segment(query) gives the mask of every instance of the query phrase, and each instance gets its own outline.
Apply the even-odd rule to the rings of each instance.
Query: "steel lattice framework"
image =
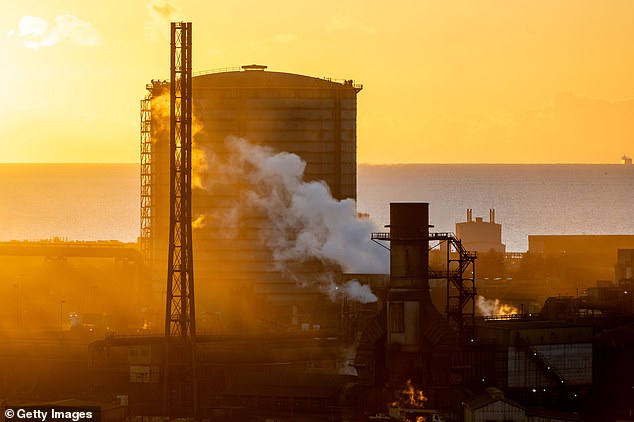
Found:
[[[475,327],[475,298],[477,294],[475,282],[475,263],[477,256],[475,252],[467,251],[463,246],[461,241],[452,233],[435,233],[430,235],[430,240],[434,240],[447,243],[446,249],[447,253],[446,259],[447,265],[445,272],[430,274],[430,278],[441,278],[447,280],[446,297],[446,309],[447,319],[454,322],[458,327],[461,343],[466,343],[473,339]]]
[[[190,22],[171,23],[171,67],[170,90],[170,223],[165,330],[166,343],[164,404],[166,416],[196,416],[197,400],[195,345],[196,328],[195,317],[191,211],[192,137],[192,29]]]
[[[140,147],[140,185],[141,189],[140,200],[140,248],[143,259],[143,270],[148,271],[150,267],[152,259],[152,214],[151,210],[152,204],[152,170],[153,172],[152,160],[151,112],[152,85],[147,85],[148,93],[145,99],[141,100],[140,105],[140,120],[141,124],[140,131],[141,138]]]
[[[447,319],[454,322],[458,329],[461,341],[465,343],[472,339],[475,326],[475,298],[477,294],[475,283],[475,261],[477,257],[475,252],[468,251],[462,246],[462,242],[452,233],[430,233],[426,241],[432,241],[447,242],[446,270],[428,270],[428,279],[446,279],[446,311]],[[391,233],[372,233],[370,238],[374,241],[391,241]]]

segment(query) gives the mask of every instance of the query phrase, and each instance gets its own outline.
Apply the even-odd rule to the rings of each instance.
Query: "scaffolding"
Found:
[[[477,257],[475,252],[468,251],[462,246],[462,242],[452,233],[430,233],[429,241],[439,241],[439,245],[445,242],[446,250],[446,268],[441,271],[429,271],[429,279],[446,279],[446,313],[448,321],[455,323],[458,329],[461,342],[467,342],[473,339],[475,324],[475,297],[477,293],[475,285],[475,261]]]
[[[445,244],[446,248],[446,267],[441,270],[428,270],[428,279],[446,279],[446,307],[445,311],[448,321],[454,323],[457,327],[461,342],[465,343],[472,339],[475,327],[475,297],[477,293],[475,285],[475,267],[476,253],[468,251],[463,247],[461,241],[452,233],[445,232],[441,233],[429,233],[428,241],[438,241],[438,246]],[[380,233],[376,232],[371,234],[371,239],[384,248],[389,249],[378,241],[392,241],[391,233]]]
[[[146,96],[140,103],[140,170],[140,237],[139,241],[143,262],[143,268],[144,274],[149,274],[150,269],[153,257],[152,236],[152,177],[153,173],[152,154],[151,115],[151,104],[153,93],[153,84],[149,84],[145,86],[148,91]]]

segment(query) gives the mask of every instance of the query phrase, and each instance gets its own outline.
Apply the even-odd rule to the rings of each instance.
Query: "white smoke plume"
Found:
[[[499,299],[487,299],[479,294],[476,301],[476,306],[480,314],[484,316],[518,315],[519,314],[519,310],[513,306],[502,303]]]
[[[267,230],[262,231],[264,243],[271,249],[275,262],[283,266],[287,263],[317,259],[325,263],[338,264],[347,272],[358,273],[388,273],[389,258],[383,249],[370,240],[370,233],[376,229],[371,221],[358,219],[354,199],[337,200],[333,198],[327,185],[321,181],[303,181],[305,163],[297,155],[284,152],[275,153],[271,148],[251,144],[243,139],[231,137],[227,140],[227,148],[233,154],[230,168],[246,177],[249,184],[243,195],[247,204],[258,209],[268,217]]]
[[[378,298],[372,292],[369,286],[361,284],[358,280],[354,279],[348,281],[341,285],[333,283],[325,285],[327,293],[332,301],[336,301],[343,297],[364,304],[377,302]]]
[[[362,303],[376,302],[377,298],[367,285],[362,285],[358,280],[350,280],[342,284],[336,283],[334,273],[326,269],[319,276],[300,274],[294,271],[296,264],[318,260],[327,266],[340,266],[343,271],[350,273],[370,273],[387,274],[389,270],[389,254],[382,248],[371,241],[370,234],[377,229],[370,220],[357,218],[355,201],[351,199],[339,200],[333,198],[327,185],[322,181],[304,181],[305,162],[295,154],[275,151],[271,148],[252,144],[242,138],[228,137],[226,143],[227,157],[221,158],[203,149],[196,153],[204,155],[208,169],[214,169],[213,175],[207,173],[204,167],[201,173],[195,175],[201,182],[201,187],[213,190],[215,182],[227,185],[240,185],[241,195],[234,208],[226,211],[226,216],[207,214],[196,217],[196,225],[200,228],[208,226],[218,227],[226,233],[238,233],[241,218],[255,211],[265,219],[259,230],[260,241],[272,252],[274,268],[286,274],[301,284],[316,287],[334,301],[344,298]]]
[[[32,49],[37,49],[54,46],[63,42],[69,42],[77,45],[90,46],[96,45],[100,43],[101,39],[99,32],[88,22],[82,20],[72,15],[67,14],[55,17],[54,25],[50,26],[48,20],[35,16],[24,16],[20,21],[18,26],[17,35],[25,47]],[[10,31],[9,36],[16,36],[16,31]]]
[[[339,369],[338,374],[343,375],[358,376],[358,373],[356,369],[352,364],[352,363],[356,357],[357,347],[348,347],[346,348],[342,348],[341,351],[342,365]]]
[[[150,17],[145,21],[145,37],[151,40],[169,39],[170,29],[170,22],[179,21],[183,20],[182,14],[179,8],[168,1],[164,0],[153,0],[146,5]]]

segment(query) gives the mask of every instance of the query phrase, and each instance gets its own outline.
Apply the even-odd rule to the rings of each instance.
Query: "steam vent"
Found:
[[[252,204],[253,193],[258,191],[252,160],[264,155],[284,152],[296,154],[305,162],[304,179],[310,181],[324,181],[335,199],[356,198],[356,96],[362,87],[349,80],[339,82],[294,74],[268,71],[264,65],[248,65],[241,68],[195,75],[192,82],[193,108],[193,191],[192,206],[195,280],[200,331],[213,330],[230,325],[247,325],[254,321],[266,321],[271,324],[323,326],[329,324],[316,315],[327,297],[315,289],[298,286],[306,275],[322,272],[323,264],[315,262],[281,268],[272,252],[276,234],[270,227],[277,222],[262,210],[262,205]],[[164,290],[169,232],[169,84],[164,81],[153,81],[147,86],[148,94],[141,107],[142,144],[141,149],[141,246],[150,275],[145,289],[154,303],[159,302]]]

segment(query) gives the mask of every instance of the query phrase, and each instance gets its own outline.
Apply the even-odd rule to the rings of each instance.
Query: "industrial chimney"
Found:
[[[388,382],[393,386],[402,385],[405,380],[410,379],[424,385],[440,385],[448,381],[450,368],[448,358],[451,349],[457,346],[458,337],[447,321],[433,305],[430,294],[429,275],[429,204],[425,203],[390,203],[390,279],[387,300],[387,362]]]

